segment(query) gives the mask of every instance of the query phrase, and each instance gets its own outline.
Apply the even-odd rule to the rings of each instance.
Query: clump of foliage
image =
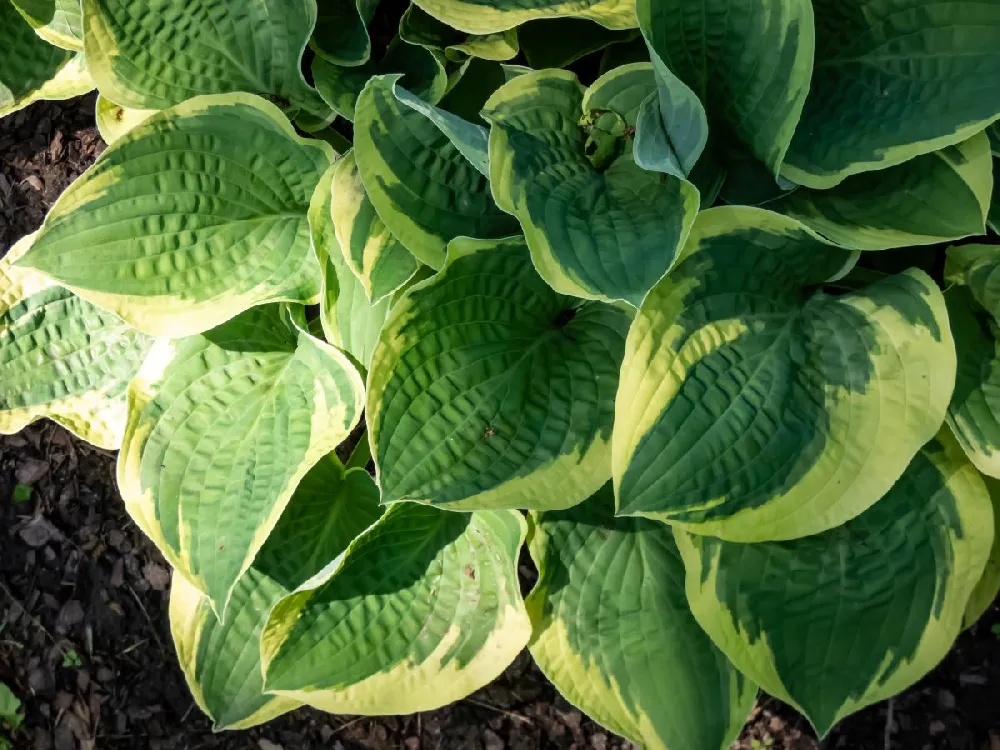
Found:
[[[732,741],[761,687],[799,708],[823,735],[842,717],[902,690],[927,674],[1000,588],[994,514],[1000,469],[1000,251],[995,168],[1000,146],[1000,0],[573,0],[160,0],[0,0],[0,111],[98,88],[97,120],[111,148],[58,199],[41,228],[0,261],[0,430],[10,433],[44,416],[119,454],[118,481],[129,512],[175,568],[169,615],[178,655],[196,700],[220,729],[251,726],[304,703],[337,713],[376,714],[424,711],[461,698],[495,678],[525,646],[564,696],[610,729],[651,747],[716,750]],[[516,566],[525,541],[540,578],[523,599]],[[346,462],[334,453],[364,422],[367,431]]]

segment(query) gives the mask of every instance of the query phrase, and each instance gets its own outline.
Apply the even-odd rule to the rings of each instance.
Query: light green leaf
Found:
[[[336,237],[331,208],[333,177],[340,163],[333,165],[317,186],[309,212],[310,221],[313,231],[313,244],[320,263],[322,278],[320,305],[320,324],[327,341],[345,351],[364,367],[368,367],[380,332],[388,314],[392,299],[387,296],[375,305],[370,302],[360,281],[349,268]]]
[[[403,504],[390,508],[378,523],[351,544],[344,556],[273,609],[261,641],[266,690],[334,713],[397,714],[431,710],[467,696],[496,678],[526,645],[532,631],[519,590],[516,563],[526,530],[523,518],[515,512],[452,513],[414,504]]]
[[[4,117],[36,101],[66,99],[85,93],[93,88],[83,57],[43,41],[10,2],[4,0],[0,5],[0,117]]]
[[[509,30],[534,19],[567,17],[588,19],[611,29],[624,29],[635,28],[635,0],[486,0],[420,0],[414,4],[435,18],[453,28],[473,34],[488,34]]]
[[[358,102],[355,125],[355,157],[368,196],[387,228],[419,261],[438,269],[444,262],[447,243],[457,236],[496,238],[516,233],[516,222],[497,208],[491,195],[489,181],[465,155],[473,152],[478,144],[460,139],[457,127],[442,129],[440,119],[433,119],[414,107],[414,97],[408,97],[397,83],[399,76],[377,76],[369,81]],[[467,123],[462,135],[466,138],[477,126]],[[485,159],[479,156],[477,163],[481,165]]]
[[[992,477],[983,475],[983,479],[990,496],[992,503],[994,527],[993,545],[984,571],[970,597],[964,613],[963,626],[967,628],[975,624],[990,607],[1000,592],[1000,481]]]
[[[347,265],[360,281],[366,296],[371,302],[376,303],[399,289],[415,274],[420,265],[413,256],[385,227],[368,197],[361,180],[353,154],[349,152],[338,163],[333,173],[331,205],[331,214],[338,244],[342,250]]]
[[[1000,3],[965,0],[896,0],[890,3],[872,3],[865,0],[812,0],[816,30],[816,54],[811,89],[781,173],[795,182],[813,188],[829,188],[852,174],[886,168],[967,139],[1000,116]]]
[[[439,21],[425,12],[415,5],[411,5],[402,16],[399,29],[400,37],[409,43],[420,45],[429,49],[440,51],[451,62],[463,62],[470,58],[497,61],[510,60],[519,53],[518,31],[513,29],[485,35],[474,35],[461,32]]]
[[[151,8],[146,0],[82,0],[85,23],[84,44],[90,70],[102,94],[118,104],[135,109],[166,109],[198,95],[245,92],[287,100],[294,107],[318,113],[325,109],[319,95],[306,84],[300,69],[301,57],[317,19],[316,0],[162,0]]]
[[[828,190],[797,189],[767,206],[772,210],[792,216],[827,238],[845,247],[861,250],[880,250],[917,245],[935,244],[968,236],[984,234],[992,186],[992,163],[987,136],[980,132],[966,141],[913,159],[891,168],[856,175]]]
[[[958,360],[956,384],[948,412],[948,422],[970,459],[982,473],[1000,478],[1000,342],[996,339],[1000,320],[1000,247],[985,245],[968,245],[949,248],[946,275],[952,285],[945,294]]]
[[[80,0],[11,0],[40,37],[51,44],[75,52],[83,52],[83,14]]]
[[[996,233],[1000,234],[1000,158],[993,158],[993,188],[990,206],[987,219],[988,226]]]
[[[988,137],[993,155],[999,157],[1000,157],[1000,120],[987,127],[985,131]]]
[[[300,480],[314,464],[347,437],[359,419],[363,404],[363,385],[356,369],[341,352],[294,327],[281,313],[280,305],[257,306],[210,332],[174,341],[159,340],[129,388],[129,419],[118,466],[118,482],[128,511],[175,568],[210,599],[215,613],[224,618],[234,586],[249,567],[278,520]]]
[[[733,147],[741,143],[776,174],[788,147],[807,96],[814,50],[813,14],[810,0],[636,0],[637,19],[652,52],[698,96],[704,104],[717,142]]]
[[[310,244],[307,210],[314,187],[332,159],[332,148],[321,142],[301,139],[277,108],[253,95],[234,94],[196,98],[152,116],[105,152],[94,165],[64,193],[49,212],[37,241],[19,264],[44,272],[92,303],[116,313],[138,329],[149,334],[179,337],[207,330],[252,306],[274,301],[311,302],[319,293],[319,272]]]
[[[390,44],[384,57],[378,62],[370,61],[358,66],[350,67],[334,64],[319,56],[313,62],[312,71],[316,88],[329,106],[344,118],[353,121],[358,98],[369,80],[376,75],[402,73],[402,82],[420,97],[432,102],[438,102],[445,93],[448,82],[444,66],[435,54],[420,46],[407,43],[396,38]]]
[[[546,509],[570,507],[590,496],[607,481],[610,469],[609,442],[613,403],[628,317],[612,306],[564,297],[553,292],[538,276],[520,237],[501,241],[458,240],[449,247],[449,262],[437,276],[412,288],[393,309],[380,338],[369,372],[367,418],[384,503],[411,500],[459,509],[535,508]]]
[[[120,446],[126,418],[125,390],[153,342],[116,317],[88,303],[35,272],[12,265],[28,248],[36,235],[30,235],[16,244],[0,262],[0,434],[13,434],[42,417],[52,418],[86,441],[113,451]]]
[[[692,616],[684,591],[684,568],[669,526],[652,521],[614,517],[614,496],[610,482],[593,497],[572,509],[535,515],[530,550],[539,572],[539,582],[525,601],[535,632],[529,649],[541,669],[563,695],[595,721],[645,747],[690,750],[725,750],[738,734],[752,708],[757,691],[715,647]]]
[[[637,307],[650,287],[669,270],[690,228],[698,206],[698,193],[690,183],[665,174],[653,174],[642,169],[633,161],[630,128],[634,128],[641,104],[656,87],[651,65],[637,64],[614,69],[585,91],[570,71],[541,71],[518,76],[497,90],[486,104],[483,116],[492,123],[489,142],[491,183],[498,205],[519,219],[538,272],[558,292],[591,299],[626,300]]]
[[[367,28],[381,0],[317,0],[318,15],[311,45],[317,54],[337,65],[348,66],[361,65],[369,60],[371,52],[371,43]]]
[[[41,38],[55,46],[72,51],[83,51],[83,21],[80,0],[10,0]]]
[[[98,96],[95,111],[96,122],[102,138],[110,146],[119,140],[126,134],[144,122],[158,110],[141,110],[131,109],[115,104],[103,96]]]
[[[989,555],[993,532],[991,505],[985,485],[946,429],[941,436],[922,447],[902,477],[881,501],[843,526],[807,538],[759,544],[736,544],[677,531],[677,542],[687,569],[687,594],[698,622],[741,671],[772,695],[795,706],[806,715],[822,738],[839,719],[906,689],[932,669],[945,656],[960,631],[965,606]]]
[[[743,542],[797,538],[835,527],[860,514],[889,490],[922,444],[932,438],[942,424],[955,381],[955,353],[942,294],[928,276],[915,268],[844,296],[829,296],[815,287],[839,275],[856,260],[852,253],[829,245],[794,220],[757,208],[723,207],[701,212],[680,260],[671,273],[650,292],[630,330],[616,406],[613,449],[613,468],[620,513],[660,519],[697,533]]]
[[[638,36],[634,30],[624,31],[611,30],[593,21],[579,18],[566,17],[531,21],[518,27],[517,37],[525,57],[530,67],[539,70],[546,68],[564,68],[585,56],[601,50],[614,43]]]
[[[14,729],[19,728],[23,720],[23,716],[21,712],[22,703],[5,683],[0,682],[0,721],[4,722]]]
[[[379,518],[378,492],[371,477],[361,468],[346,470],[332,453],[319,461],[303,478],[280,519],[245,575],[237,582],[225,618],[219,622],[205,597],[181,575],[174,575],[169,610],[172,635],[185,678],[200,707],[214,721],[214,730],[247,728],[265,722],[299,705],[298,700],[264,695],[259,643],[270,609],[346,550],[349,543]]]

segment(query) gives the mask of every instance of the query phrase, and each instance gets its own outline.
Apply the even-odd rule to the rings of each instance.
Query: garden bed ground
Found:
[[[209,750],[308,750],[312,748],[403,748],[413,750],[570,748],[600,750],[629,747],[563,701],[523,654],[492,686],[450,707],[416,716],[372,718],[332,716],[303,708],[260,728],[241,733],[212,734],[210,724],[194,705],[175,659],[167,625],[169,569],[157,551],[127,517],[114,485],[114,455],[83,444],[56,425],[44,421],[13,437],[0,438],[0,677],[26,705],[23,727],[11,740],[12,747],[40,750]],[[892,702],[871,707],[846,721],[819,744],[803,719],[779,701],[763,696],[736,748],[807,750],[1000,750],[1000,609],[996,604],[979,625],[964,634],[943,664],[919,684]],[[35,230],[58,195],[105,147],[93,125],[93,96],[62,105],[41,102],[0,122],[0,257],[22,235]],[[19,483],[33,486],[30,500],[15,504],[12,489]]]

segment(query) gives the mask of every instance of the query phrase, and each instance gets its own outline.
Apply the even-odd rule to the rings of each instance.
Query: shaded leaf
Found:
[[[817,291],[817,285],[842,274],[856,259],[849,251],[830,246],[796,221],[757,208],[725,207],[701,212],[678,264],[648,295],[630,329],[616,410],[612,464],[620,513],[654,518],[700,533],[746,542],[802,537],[832,528],[862,513],[891,488],[919,448],[940,429],[955,381],[955,353],[942,294],[928,275],[914,268],[840,297]]]
[[[677,542],[687,568],[687,592],[696,619],[737,667],[769,693],[794,706],[805,714],[822,738],[839,719],[904,690],[925,675],[945,656],[960,631],[967,600],[983,569],[992,541],[991,503],[984,484],[946,430],[921,448],[904,474],[883,499],[843,526],[799,540],[758,544],[736,544],[677,531]]]
[[[627,316],[612,306],[564,297],[553,292],[535,272],[522,239],[496,241],[459,240],[450,245],[448,265],[431,280],[413,287],[393,309],[374,355],[369,376],[367,416],[384,503],[408,500],[443,505],[453,509],[562,508],[581,502],[605,483],[609,475],[609,432]]]
[[[641,519],[615,518],[614,495],[610,483],[585,502],[568,510],[535,514],[530,550],[539,572],[539,582],[525,601],[535,631],[530,647],[532,656],[563,696],[601,724],[643,746],[691,750],[725,750],[739,733],[754,703],[757,687],[744,678],[712,643],[692,616],[684,591],[684,568],[668,525]]]

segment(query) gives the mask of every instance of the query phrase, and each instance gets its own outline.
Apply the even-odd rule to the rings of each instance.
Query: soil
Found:
[[[15,732],[6,731],[11,747],[38,750],[238,750],[288,750],[376,748],[493,750],[543,748],[610,750],[632,746],[590,721],[560,697],[524,654],[493,684],[469,698],[437,711],[412,716],[369,718],[330,715],[304,708],[247,732],[213,734],[209,723],[194,704],[175,659],[167,625],[169,568],[153,546],[127,517],[114,483],[114,454],[87,446],[53,423],[41,422],[12,437],[0,437],[0,678],[24,703],[23,725]],[[1000,608],[996,603],[981,622],[963,634],[945,661],[923,681],[889,703],[878,704],[844,721],[821,744],[798,713],[763,694],[734,750],[1000,750]],[[0,122],[0,254],[41,223],[44,213],[65,187],[105,148],[93,124],[93,95],[62,104],[39,103]],[[17,484],[31,486],[31,497],[14,499]]]

